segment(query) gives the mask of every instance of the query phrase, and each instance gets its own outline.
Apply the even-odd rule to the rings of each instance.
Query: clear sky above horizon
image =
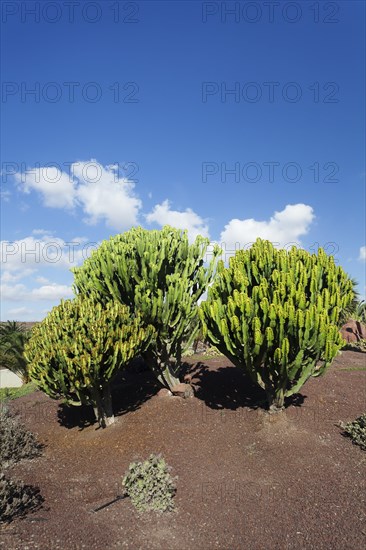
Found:
[[[2,193],[2,240],[1,319],[39,320],[64,297],[72,296],[70,267],[79,263],[102,240],[136,225],[155,229],[167,224],[188,229],[192,240],[199,233],[223,244],[227,254],[261,236],[283,246],[294,243],[314,252],[322,245],[359,283],[360,296],[365,296],[365,3],[360,1],[318,2],[207,2],[109,1],[97,2],[2,2]]]

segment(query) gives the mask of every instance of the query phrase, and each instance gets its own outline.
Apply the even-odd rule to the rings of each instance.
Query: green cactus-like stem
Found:
[[[156,349],[150,348],[142,355],[145,361],[162,385],[171,391],[180,381],[179,377],[180,363],[171,359],[165,349],[161,354],[156,353]]]
[[[227,268],[219,261],[216,279],[208,291],[207,300],[201,304],[199,312],[207,338],[237,366],[245,368],[252,380],[266,391],[270,408],[283,408],[285,398],[297,393],[310,376],[316,377],[325,372],[344,343],[338,329],[339,318],[354,298],[354,281],[348,277],[341,267],[336,265],[333,256],[327,256],[321,248],[316,255],[294,247],[289,251],[275,249],[270,242],[259,239],[249,250],[240,250],[231,258]]]
[[[74,288],[79,295],[96,295],[101,302],[112,301],[124,304],[140,315],[143,323],[153,325],[158,333],[145,357],[148,364],[163,385],[170,389],[178,382],[183,348],[192,341],[199,327],[198,320],[198,301],[208,287],[213,278],[217,258],[220,252],[219,247],[215,246],[211,254],[212,260],[204,265],[209,240],[198,236],[193,244],[189,243],[187,232],[167,226],[160,230],[148,230],[138,227],[105,241],[101,245],[81,267],[74,269]]]
[[[270,412],[278,412],[282,410],[283,410],[285,403],[285,392],[284,388],[280,387],[280,388],[273,389],[272,391],[266,391],[267,395],[268,407]]]
[[[91,297],[78,297],[73,300],[62,301],[60,305],[55,307],[41,323],[34,328],[32,335],[25,348],[25,356],[29,363],[30,378],[37,384],[39,388],[53,398],[63,397],[68,405],[92,405],[97,419],[101,427],[106,427],[114,422],[111,397],[110,384],[117,372],[124,367],[135,357],[146,350],[155,336],[155,329],[149,325],[142,328],[140,316],[136,315],[132,316],[128,307],[118,303],[109,302],[103,305]]]

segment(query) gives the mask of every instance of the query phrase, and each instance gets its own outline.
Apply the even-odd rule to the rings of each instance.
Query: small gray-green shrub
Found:
[[[39,456],[41,453],[42,445],[37,441],[35,436],[23,426],[17,417],[13,416],[5,405],[0,404],[0,462],[2,467],[6,467],[22,459],[26,458],[30,459]]]
[[[0,473],[0,523],[4,523],[12,521],[16,517],[22,516],[28,512],[33,511],[40,507],[43,501],[38,488],[26,485],[22,482],[10,480],[6,478],[4,473]]]
[[[131,501],[138,511],[143,512],[152,510],[161,512],[173,510],[174,506],[173,498],[176,492],[175,479],[171,475],[171,469],[160,455],[151,454],[147,460],[141,462],[137,461],[131,463],[122,481],[125,492],[131,499]]]
[[[217,347],[212,345],[207,344],[206,343],[204,351],[203,349],[201,353],[200,352],[196,352],[193,346],[192,346],[183,353],[183,358],[191,357],[195,355],[202,356],[210,358],[211,357],[216,357],[223,356],[223,354],[219,351]]]
[[[344,347],[341,349],[352,351],[356,351],[365,353],[366,351],[366,340],[364,339],[363,339],[356,342],[352,342],[346,343]]]
[[[340,427],[344,430],[345,434],[352,439],[353,443],[358,445],[364,450],[366,450],[366,413],[358,417],[355,421],[345,424],[340,422]]]

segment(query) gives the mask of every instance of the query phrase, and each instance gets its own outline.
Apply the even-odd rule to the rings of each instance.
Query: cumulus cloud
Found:
[[[6,283],[15,282],[27,277],[33,273],[35,272],[35,270],[30,268],[26,269],[24,268],[23,270],[18,272],[19,273],[10,272],[12,271],[3,270],[1,274],[1,282]]]
[[[203,219],[191,209],[189,208],[182,212],[171,210],[169,201],[167,199],[162,203],[156,205],[150,213],[146,215],[146,219],[149,224],[154,222],[161,226],[168,225],[181,229],[188,229],[189,240],[193,241],[197,235],[201,235],[205,237],[209,237],[209,230],[207,222]]]
[[[47,270],[47,276],[51,273],[57,273],[70,278],[69,269],[82,263],[99,244],[94,242],[88,242],[83,236],[79,239],[75,238],[68,242],[58,237],[43,233],[43,230],[36,230],[36,234],[14,241],[0,241],[2,269],[0,292],[3,302],[22,302],[22,307],[28,307],[28,303],[48,302],[53,306],[63,298],[73,297],[71,287],[64,283],[60,284],[52,281],[52,275],[47,279],[41,271],[51,267],[52,271]],[[5,309],[8,316],[17,315],[14,311]],[[38,317],[43,315],[38,311],[34,313]],[[31,276],[31,280],[19,282]],[[24,311],[24,320],[27,315]],[[3,308],[2,314],[5,315]]]
[[[31,301],[31,302],[40,300],[45,301],[58,301],[64,298],[69,298],[73,296],[73,293],[71,287],[54,283],[30,290],[25,285],[20,283],[14,285],[2,284],[1,285],[1,292],[2,300],[7,301]]]
[[[37,238],[33,235],[14,241],[0,241],[1,262],[4,270],[4,274],[8,281],[27,276],[33,271],[40,269],[42,267],[55,267],[67,269],[80,263],[87,258],[93,249],[97,248],[97,242],[86,242],[86,238],[80,238],[80,240],[73,239],[68,242],[58,237],[46,234],[42,234]]]
[[[1,296],[2,300],[7,301],[19,301],[24,299],[27,290],[25,284],[20,284],[10,285],[6,283],[1,283]]]
[[[73,179],[67,173],[63,172],[57,167],[52,166],[48,167],[42,167],[32,168],[22,173],[15,174],[15,178],[17,183],[24,193],[28,194],[34,190],[40,193],[42,197],[44,205],[49,207],[64,208],[74,208],[76,199],[75,186]]]
[[[31,299],[35,300],[58,301],[64,298],[70,298],[74,295],[70,286],[57,284],[53,283],[53,284],[44,285],[31,291]]]
[[[255,241],[258,237],[264,239],[271,241],[276,246],[283,247],[291,243],[301,245],[299,238],[308,232],[311,224],[315,217],[312,206],[299,203],[300,204],[288,205],[281,211],[277,212],[268,220],[260,221],[252,218],[244,219],[232,219],[225,227],[220,236],[220,242],[224,244],[226,251],[248,246]]]
[[[35,279],[35,281],[41,284],[48,284],[50,281],[45,277],[41,276],[37,276]]]
[[[359,260],[364,261],[366,261],[366,246],[362,246],[361,248],[360,246],[359,256]]]
[[[12,308],[8,310],[7,314],[13,318],[17,318],[21,317],[22,321],[33,316],[35,311],[26,307],[19,307],[17,308]]]
[[[121,231],[134,225],[136,226],[138,213],[142,205],[141,201],[134,194],[134,183],[125,178],[118,177],[117,166],[112,166],[104,167],[95,161],[92,163],[77,163],[73,165],[73,172],[78,181],[77,196],[87,217],[86,222],[94,224],[104,219],[108,225],[113,228]]]
[[[54,166],[33,168],[15,175],[16,182],[24,193],[35,191],[41,195],[44,205],[48,207],[72,209],[81,208],[85,215],[84,222],[94,224],[103,221],[109,226],[119,231],[125,230],[136,224],[139,212],[142,206],[140,199],[134,193],[134,183],[125,178],[119,176],[117,165],[104,166],[93,159],[89,161],[76,162],[70,165],[70,174]]]

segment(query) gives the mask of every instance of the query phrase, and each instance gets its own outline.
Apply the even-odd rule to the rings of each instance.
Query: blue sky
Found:
[[[227,254],[260,236],[284,246],[294,242],[311,251],[322,245],[359,283],[360,294],[365,295],[365,79],[364,70],[365,22],[364,2],[169,2],[76,2],[72,10],[66,2],[2,2],[2,10],[2,278],[2,319],[39,320],[70,291],[72,277],[69,268],[79,263],[103,239],[138,224],[157,229],[166,223],[187,228],[192,239],[198,232],[223,244]]]

